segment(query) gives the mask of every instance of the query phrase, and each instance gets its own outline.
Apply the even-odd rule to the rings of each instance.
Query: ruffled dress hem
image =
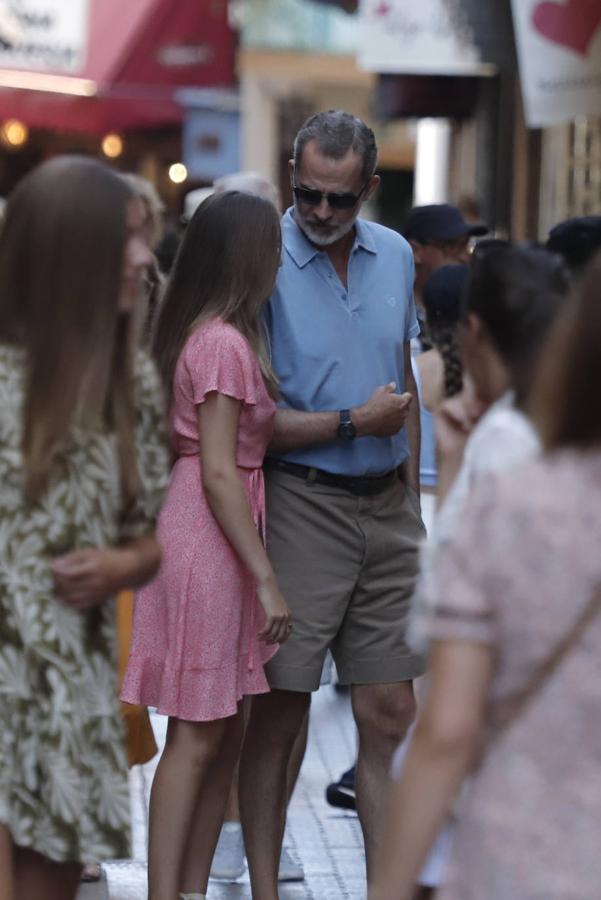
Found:
[[[200,668],[174,672],[161,662],[151,659],[141,660],[131,659],[121,694],[121,700],[126,703],[156,708],[158,713],[186,721],[211,721],[235,715],[243,697],[269,693],[269,687],[263,668],[266,662],[274,656],[278,649],[277,645],[252,654],[244,652],[233,664],[212,669]]]

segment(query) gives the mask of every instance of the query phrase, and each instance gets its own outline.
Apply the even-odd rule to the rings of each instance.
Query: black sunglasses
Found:
[[[299,187],[292,182],[292,190],[294,195],[299,202],[312,206],[318,206],[324,197],[332,210],[348,210],[354,208],[358,203],[372,178],[369,178],[365,183],[357,195],[348,192],[344,193],[327,193],[314,189]]]

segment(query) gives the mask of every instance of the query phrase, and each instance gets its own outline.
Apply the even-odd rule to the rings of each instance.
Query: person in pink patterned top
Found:
[[[203,898],[243,731],[241,703],[244,697],[269,691],[263,668],[292,629],[288,608],[279,590],[263,544],[265,500],[261,464],[272,433],[277,385],[262,341],[259,320],[262,305],[272,290],[280,258],[280,232],[277,212],[269,202],[247,194],[231,192],[208,198],[191,218],[156,330],[155,354],[171,399],[170,424],[175,464],[157,532],[164,556],[158,578],[137,595],[130,658],[122,692],[123,701],[155,707],[169,718],[167,742],[157,770],[151,794],[149,838],[149,900],[174,900],[177,896]]]
[[[436,607],[427,627],[432,643],[430,687],[391,808],[382,864],[386,860],[387,877],[372,887],[369,900],[410,900],[418,869],[466,774],[472,773],[471,784],[458,805],[455,843],[449,879],[436,897],[446,900],[598,900],[601,888],[601,729],[600,659],[601,615],[597,608],[583,632],[574,635],[575,627],[601,585],[601,396],[589,387],[601,381],[601,262],[597,262],[550,340],[539,376],[532,407],[547,453],[509,476],[495,475],[477,485],[463,515],[464,526],[448,542],[436,573]],[[537,674],[565,640],[568,649],[557,667],[539,679]],[[536,685],[526,706],[515,699],[532,684]]]

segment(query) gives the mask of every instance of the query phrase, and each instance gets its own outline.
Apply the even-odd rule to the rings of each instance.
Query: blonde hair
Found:
[[[144,208],[145,216],[144,227],[148,233],[149,249],[154,250],[158,245],[163,233],[163,218],[165,210],[165,205],[161,199],[154,185],[146,178],[136,173],[126,173],[121,176],[126,182],[132,192],[141,202]]]

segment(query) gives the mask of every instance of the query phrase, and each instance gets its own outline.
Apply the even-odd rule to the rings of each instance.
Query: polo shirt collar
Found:
[[[282,220],[282,238],[284,246],[296,263],[299,268],[303,268],[308,263],[320,252],[306,237],[294,219],[293,212],[294,208],[290,207],[285,213]]]
[[[355,223],[356,238],[355,245],[373,254],[377,254],[377,248],[372,234],[365,220],[358,218]]]
[[[285,213],[282,220],[282,237],[284,246],[299,268],[303,268],[322,251],[310,242],[299,227],[294,219],[293,212],[294,208],[290,207]],[[373,238],[365,222],[358,218],[355,223],[356,238],[355,245],[373,254],[377,254],[377,248]]]

